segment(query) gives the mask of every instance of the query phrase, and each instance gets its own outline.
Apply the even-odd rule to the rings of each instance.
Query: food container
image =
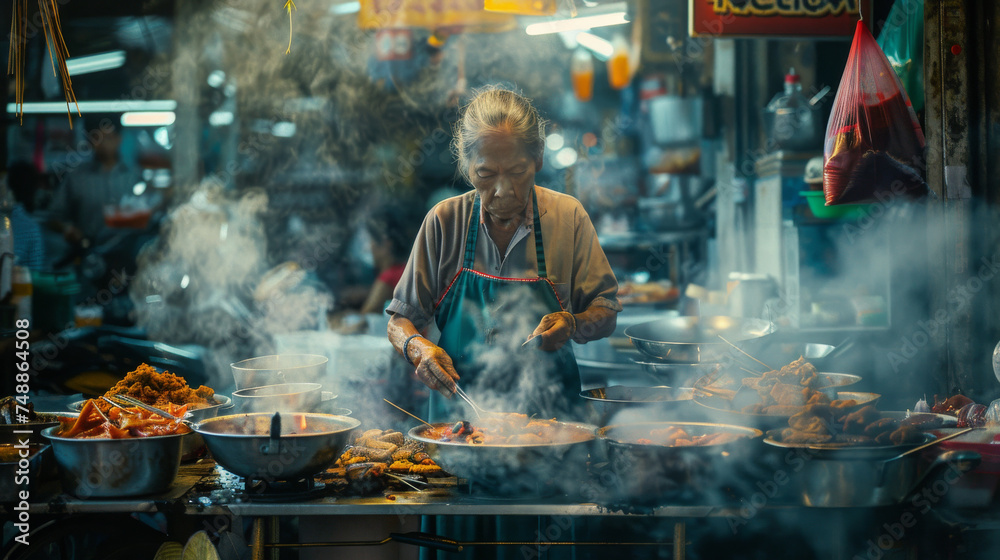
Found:
[[[322,400],[321,383],[285,383],[281,384],[237,390],[231,395],[237,412],[247,413],[256,412],[313,412]]]
[[[326,376],[328,358],[324,356],[307,354],[279,354],[252,358],[233,363],[231,366],[237,390],[286,383],[323,383]]]
[[[27,445],[27,459],[28,467],[25,472],[20,463],[22,459],[21,453],[24,449],[14,444],[0,444],[0,503],[7,503],[20,501],[20,491],[27,490],[30,494],[34,489],[35,485],[39,478],[43,458],[49,448],[49,444],[33,443]]]
[[[615,385],[606,387],[581,391],[580,396],[587,400],[593,411],[598,425],[605,425],[620,415],[628,415],[637,419],[641,416],[647,419],[653,418],[658,419],[675,418],[680,419],[684,416],[690,416],[698,407],[692,402],[693,388],[675,388],[663,386],[649,387],[639,387]]]
[[[13,444],[17,443],[21,440],[27,438],[34,443],[46,443],[41,433],[45,429],[59,425],[59,414],[47,413],[36,413],[36,421],[22,424],[0,424],[0,444]],[[23,434],[15,433],[15,431],[29,431],[29,434]],[[68,413],[64,416],[71,416]]]
[[[352,432],[360,425],[360,421],[351,417],[312,413],[292,413],[279,415],[280,421],[275,425],[274,414],[266,413],[228,415],[209,419],[194,425],[195,431],[202,436],[216,461],[225,469],[235,474],[256,480],[273,481],[297,480],[320,472],[334,462],[348,443]],[[276,434],[272,427],[278,427]]]
[[[606,486],[611,500],[650,506],[668,502],[712,504],[731,501],[732,497],[725,490],[744,480],[758,480],[752,476],[747,477],[747,468],[762,447],[758,439],[764,434],[756,429],[733,425],[699,422],[640,422],[605,426],[597,432],[604,449],[615,482]],[[645,442],[654,430],[672,428],[680,428],[693,437],[717,434],[732,434],[736,439],[716,444],[683,446],[668,446]]]
[[[58,437],[59,426],[43,430],[43,436],[49,439],[59,468],[63,490],[80,498],[119,498],[159,493],[169,489],[179,469],[183,439],[191,434],[174,434],[161,436],[115,439],[81,439]]]
[[[571,422],[556,422],[557,429],[551,443],[527,444],[474,444],[440,441],[426,434],[431,428],[425,425],[416,426],[409,431],[409,437],[425,444],[425,450],[443,470],[469,482],[475,492],[486,495],[519,497],[548,495],[579,490],[580,481],[584,479],[586,464],[595,436],[596,426]],[[452,423],[431,424],[434,429],[452,425]]]

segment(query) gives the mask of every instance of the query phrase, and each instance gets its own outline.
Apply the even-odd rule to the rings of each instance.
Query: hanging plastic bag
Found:
[[[863,21],[859,20],[846,66],[832,109],[825,136],[824,192],[827,205],[867,202],[883,199],[891,192],[893,198],[904,193],[913,197],[925,195],[928,191],[922,177],[924,137],[909,100],[891,66]],[[880,196],[876,194],[880,191],[887,194]]]
[[[898,76],[911,101],[914,111],[919,112],[924,107],[923,62],[924,7],[924,0],[896,0],[878,38],[878,43]]]

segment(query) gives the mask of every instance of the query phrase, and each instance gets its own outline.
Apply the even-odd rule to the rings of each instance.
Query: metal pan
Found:
[[[278,354],[247,359],[230,364],[237,389],[241,389],[286,383],[323,383],[326,377],[328,358],[321,355],[297,354]]]
[[[593,409],[599,425],[603,425],[610,421],[620,412],[631,412],[650,418],[663,419],[670,417],[690,416],[691,411],[697,408],[692,401],[693,388],[678,388],[662,386],[644,387],[614,385],[612,386],[581,391],[580,396],[587,401]]]
[[[773,325],[767,321],[759,319],[712,316],[707,317],[677,316],[631,326],[624,333],[639,351],[649,357],[667,363],[709,363],[729,361],[729,356],[738,352],[719,337],[735,344],[757,341],[772,333]]]
[[[698,422],[643,422],[606,426],[598,430],[598,437],[605,449],[609,465],[616,477],[617,484],[610,488],[613,501],[651,506],[663,503],[721,503],[727,499],[721,489],[731,486],[741,478],[742,469],[758,455],[762,447],[759,440],[763,433],[756,429],[733,425]],[[652,431],[672,427],[682,429],[692,437],[720,433],[737,435],[738,439],[715,444],[696,446],[667,446],[645,441],[650,438]]]
[[[534,496],[577,491],[579,486],[578,475],[582,476],[595,436],[596,426],[571,422],[555,422],[558,428],[551,443],[527,444],[489,444],[475,445],[458,442],[443,442],[428,436],[429,426],[423,425],[413,427],[408,434],[410,438],[424,443],[426,452],[446,471],[470,482],[476,491],[486,495],[510,497]],[[451,423],[432,424],[436,428],[453,425]]]
[[[969,451],[949,451],[938,456],[930,466],[921,473],[919,453],[903,454],[921,443],[885,446],[849,446],[841,444],[788,444],[769,437],[764,439],[764,443],[796,456],[799,467],[788,478],[788,483],[782,486],[779,501],[812,507],[872,507],[904,503],[921,488],[936,480],[941,474],[952,485],[958,477],[980,464],[980,455]],[[928,436],[927,441],[933,440],[933,436]]]

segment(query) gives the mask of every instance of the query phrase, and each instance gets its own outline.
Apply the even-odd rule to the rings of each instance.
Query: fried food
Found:
[[[195,389],[190,388],[185,379],[169,372],[158,373],[155,368],[147,364],[141,364],[106,392],[104,396],[125,395],[138,399],[147,404],[160,408],[165,408],[170,404],[181,405],[188,404],[190,409],[194,409],[214,405],[214,390],[203,385]],[[106,414],[113,406],[105,402],[99,402],[98,407]]]
[[[187,433],[192,431],[184,424],[137,407],[121,408],[113,407],[107,415],[100,410],[95,399],[87,400],[77,418],[67,418],[55,435],[61,437],[79,439],[117,439],[158,436]],[[187,406],[167,405],[167,412],[182,417],[187,411]]]
[[[789,426],[779,432],[782,443],[805,444],[841,443],[860,446],[871,445],[896,445],[921,442],[924,436],[919,430],[911,425],[902,424],[896,419],[885,417],[875,407],[870,405],[846,414],[846,409],[856,403],[849,401],[834,401],[827,405],[817,404],[808,406],[800,412],[790,417]]]

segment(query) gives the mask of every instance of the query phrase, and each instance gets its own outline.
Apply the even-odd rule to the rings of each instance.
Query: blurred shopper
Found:
[[[102,118],[97,123],[92,122],[87,126],[88,138],[93,148],[93,159],[69,170],[58,189],[49,210],[50,216],[49,227],[61,233],[71,246],[84,248],[97,241],[108,228],[105,222],[105,207],[118,205],[122,198],[131,194],[140,177],[139,173],[121,161],[119,151],[121,143],[120,126],[115,118]]]
[[[368,222],[367,227],[373,259],[377,276],[361,309],[362,314],[380,313],[384,310],[386,303],[392,299],[393,292],[403,273],[417,229],[411,225],[412,220],[407,219],[406,212],[387,208],[375,214]]]

